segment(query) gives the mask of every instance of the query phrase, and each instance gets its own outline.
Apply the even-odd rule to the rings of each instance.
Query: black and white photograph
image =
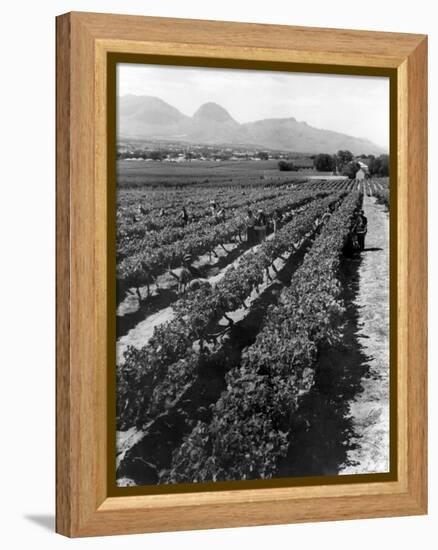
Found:
[[[125,63],[117,63],[116,82],[116,483],[118,487],[148,486],[315,477],[389,473],[390,465],[390,83],[387,77]]]

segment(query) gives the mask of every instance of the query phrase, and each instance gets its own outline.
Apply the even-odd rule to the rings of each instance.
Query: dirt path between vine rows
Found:
[[[361,253],[358,292],[355,302],[358,312],[358,329],[355,336],[365,358],[368,368],[361,381],[362,392],[358,393],[349,403],[354,439],[350,442],[356,446],[347,452],[348,466],[341,468],[339,474],[351,474],[385,472],[389,470],[389,217],[384,206],[376,203],[376,199],[365,195],[363,208],[368,219],[368,231],[365,244],[365,251]]]
[[[174,316],[174,312],[172,304],[154,313],[147,316],[139,322],[123,336],[117,340],[117,364],[123,360],[123,353],[129,345],[139,348],[146,345],[149,340],[152,336],[155,328],[160,325],[171,320]],[[253,247],[245,250],[234,260],[207,279],[213,288],[225,275],[230,269],[235,267],[241,260],[244,256],[252,251],[256,251],[260,245],[257,245]],[[237,245],[228,242],[225,246],[230,250]],[[271,234],[268,239],[273,238],[274,234]],[[223,256],[223,250],[219,253]],[[209,257],[206,253],[205,258]],[[199,265],[194,264],[196,268]]]
[[[153,334],[155,327],[171,320],[174,316],[174,311],[171,304],[139,320],[129,331],[117,340],[116,353],[118,364],[122,362],[124,352],[128,346],[133,346],[139,348],[145,346]],[[236,267],[247,254],[256,252],[260,247],[260,245],[256,245],[250,248],[243,249],[240,254],[232,261],[220,269],[211,269],[211,275],[206,278],[213,288],[224,278],[224,277],[229,270]],[[236,323],[244,314],[240,310],[230,315]],[[295,216],[303,211],[307,205],[292,209]],[[231,253],[236,247],[236,243],[226,243],[226,247]],[[285,262],[281,260],[274,261],[276,269],[280,269]],[[247,301],[251,303],[257,294],[255,290]],[[259,285],[259,291],[264,290],[269,283]],[[205,254],[202,258],[203,264],[207,263],[208,254]],[[273,239],[276,234],[272,233],[266,238],[269,240]],[[197,269],[202,263],[198,261],[193,264]],[[224,251],[217,251],[223,257]],[[212,266],[217,262],[213,260]],[[285,258],[289,254],[284,254]]]

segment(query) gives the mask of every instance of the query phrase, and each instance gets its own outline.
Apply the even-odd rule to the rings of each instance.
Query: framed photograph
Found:
[[[422,514],[427,513],[427,36],[420,35],[81,13],[70,13],[57,17],[57,532],[71,537]]]

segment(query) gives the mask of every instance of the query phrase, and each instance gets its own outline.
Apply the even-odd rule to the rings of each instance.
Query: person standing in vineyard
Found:
[[[266,216],[262,209],[258,209],[258,215],[256,221],[255,228],[257,232],[259,244],[265,240],[266,236],[266,222],[267,224]]]
[[[249,209],[247,213],[246,221],[247,235],[247,242],[249,246],[253,246],[256,242],[256,235],[255,226],[256,220],[254,215],[253,214],[252,210]]]
[[[325,223],[330,219],[332,212],[330,207],[327,207],[327,208],[321,219],[321,223]]]
[[[357,217],[355,223],[354,230],[356,234],[359,246],[360,251],[363,251],[365,248],[365,238],[367,231],[367,219],[365,215],[363,210],[361,210]]]
[[[221,207],[218,212],[217,215],[217,221],[220,222],[225,222],[226,218],[225,209],[222,207]]]
[[[183,226],[186,226],[189,220],[188,212],[187,211],[185,206],[183,206],[181,211],[180,213],[180,217],[182,220]]]
[[[273,228],[275,234],[278,230],[279,230],[282,219],[282,214],[280,210],[281,209],[276,208],[274,211],[272,218],[273,222]]]

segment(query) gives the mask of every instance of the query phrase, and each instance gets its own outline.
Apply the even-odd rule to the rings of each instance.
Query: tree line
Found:
[[[368,172],[370,176],[381,177],[385,177],[389,176],[389,156],[385,154],[379,156],[363,154],[355,157],[351,151],[345,150],[340,150],[335,154],[329,154],[323,153],[312,156],[314,169],[321,172],[332,172],[338,174],[344,175],[351,179],[355,178],[357,172],[360,168],[359,160],[368,166]],[[292,161],[281,160],[278,164],[279,171],[298,171],[301,167]]]
[[[339,150],[335,155],[325,154],[319,154],[314,157],[314,166],[317,171],[327,171],[339,173],[353,179],[360,168],[359,161],[367,165],[370,176],[384,177],[389,175],[389,156],[385,154],[379,156],[362,154],[356,157],[348,150]]]

